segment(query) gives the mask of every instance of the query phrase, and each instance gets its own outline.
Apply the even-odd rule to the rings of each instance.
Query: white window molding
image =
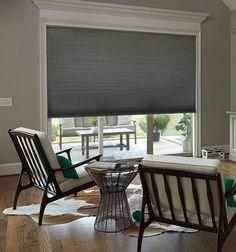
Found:
[[[47,132],[47,73],[46,50],[46,28],[48,25],[80,27],[104,29],[122,30],[126,30],[144,32],[162,33],[177,34],[192,35],[196,36],[196,78],[197,98],[196,107],[197,111],[194,115],[194,156],[200,156],[201,152],[200,148],[201,144],[201,23],[207,18],[208,14],[204,13],[190,12],[152,8],[102,3],[90,2],[75,0],[32,0],[40,10],[40,73],[40,100],[41,107],[40,112],[41,130]]]
[[[141,7],[124,5],[110,4],[72,0],[32,0],[40,10],[40,19],[46,21],[54,23],[63,22],[70,24],[79,24],[84,27],[121,29],[124,30],[141,30],[157,32],[186,33],[196,32],[200,31],[200,25],[206,18],[209,15],[205,13],[190,12],[153,8]]]
[[[232,11],[236,10],[236,1],[234,0],[222,0],[228,8]]]

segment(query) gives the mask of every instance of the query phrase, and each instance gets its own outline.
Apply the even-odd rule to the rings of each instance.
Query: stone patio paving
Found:
[[[120,159],[139,158],[143,157],[146,153],[147,145],[147,138],[137,138],[137,144],[134,144],[134,139],[130,139],[130,150],[127,151],[125,146],[121,152],[118,140],[112,140],[104,139],[104,152],[103,154],[104,160],[115,160]],[[159,142],[154,142],[154,154],[171,154],[182,153],[182,147],[181,140],[179,136],[164,137],[162,136]],[[85,160],[85,155],[82,155],[81,148],[81,142],[63,143],[63,149],[73,147],[72,154],[72,158],[73,162]],[[91,157],[99,154],[97,149],[98,144],[97,142],[93,143],[91,138],[91,140],[89,153],[90,157]],[[53,148],[55,152],[59,151],[59,144],[52,144]]]

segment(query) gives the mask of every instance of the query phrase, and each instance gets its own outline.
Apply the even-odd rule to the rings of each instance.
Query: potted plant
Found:
[[[97,123],[97,117],[90,117],[89,122],[90,120],[91,126],[92,124],[91,130],[93,133],[97,133],[98,132]]]
[[[166,129],[170,120],[170,116],[167,114],[157,114],[153,115],[153,129],[154,127],[153,140],[155,141],[159,141],[160,139],[160,133],[162,134]]]
[[[183,151],[186,152],[191,152],[192,150],[192,131],[191,114],[189,113],[183,113],[183,116],[175,127],[177,131],[180,131],[182,136],[183,136]]]

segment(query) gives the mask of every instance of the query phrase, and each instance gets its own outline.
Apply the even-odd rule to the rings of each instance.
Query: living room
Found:
[[[1,98],[11,97],[11,105],[5,105],[0,108],[2,117],[0,130],[1,134],[0,156],[1,196],[0,200],[2,212],[5,208],[12,206],[17,180],[16,174],[20,174],[21,164],[7,131],[22,126],[27,128],[36,129],[47,132],[48,124],[46,87],[45,83],[47,79],[45,61],[45,23],[49,22],[51,25],[76,23],[79,18],[84,27],[94,27],[101,25],[106,25],[107,20],[112,20],[114,26],[136,29],[143,29],[147,27],[154,30],[158,22],[153,21],[158,16],[159,22],[172,32],[174,28],[169,24],[177,21],[176,29],[184,34],[184,30],[197,36],[197,65],[196,77],[198,85],[196,89],[197,104],[194,122],[194,145],[195,156],[201,156],[201,148],[206,147],[215,147],[224,148],[226,153],[230,153],[230,123],[229,116],[226,111],[236,111],[236,101],[234,96],[236,87],[235,80],[235,71],[231,70],[235,65],[235,32],[236,18],[234,1],[227,0],[205,1],[182,0],[174,1],[150,1],[132,0],[126,1],[120,0],[87,1],[58,1],[4,0],[0,2],[1,58]],[[67,251],[71,250],[92,251],[136,251],[137,239],[128,237],[121,234],[110,234],[96,233],[93,228],[93,219],[82,218],[72,223],[40,227],[26,217],[17,217],[11,219],[1,214],[0,221],[1,229],[0,234],[1,240],[0,251],[31,251],[35,250],[50,251]],[[158,245],[161,251],[196,251],[200,249],[204,251],[215,251],[215,238],[213,234],[200,232],[192,235],[190,240],[190,234],[165,234],[144,239],[143,251],[154,251]],[[22,198],[19,198],[19,204],[26,204],[39,203],[41,192],[34,190],[29,193],[22,193]],[[235,230],[225,244],[225,251],[232,251],[236,242],[232,239]],[[139,11],[145,13],[153,12],[153,16],[149,17],[142,16],[142,22],[138,21]],[[86,14],[86,8],[90,8],[94,6],[98,9],[92,14]],[[108,19],[97,20],[91,19],[98,15],[107,15]],[[190,27],[186,25],[188,17],[194,25]],[[113,11],[118,8],[110,17],[107,13],[109,9]],[[119,15],[121,8],[125,13],[122,19]],[[147,148],[149,152],[153,143],[152,139]],[[17,238],[18,244],[11,241]],[[64,17],[63,8],[67,8]],[[196,19],[191,20],[191,13]],[[160,21],[161,15],[165,21]],[[184,15],[184,22],[180,12]],[[79,12],[82,17],[77,17]],[[198,14],[201,21],[197,20]],[[156,114],[153,110],[149,113]],[[84,8],[82,12],[79,8]]]

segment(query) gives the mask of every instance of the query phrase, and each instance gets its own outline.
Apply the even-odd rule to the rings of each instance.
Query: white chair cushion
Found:
[[[229,223],[233,217],[234,216],[236,212],[236,208],[227,207],[226,212],[227,210],[227,217]]]
[[[120,125],[129,125],[130,124],[131,116],[129,115],[125,115],[123,116],[118,116],[118,120],[117,124]]]
[[[215,174],[218,172],[222,172],[222,168],[221,163],[219,160],[213,159],[207,159],[191,157],[174,156],[154,155],[147,155],[143,160],[143,165],[151,167],[168,168],[178,170],[190,171],[199,172],[204,172],[208,173]]]
[[[206,173],[211,174],[215,174],[218,172],[222,174],[221,162],[218,160],[206,159],[189,157],[152,155],[147,155],[143,160],[143,165],[149,167],[156,167],[166,169],[181,170],[185,171]],[[210,208],[207,195],[207,188],[205,180],[200,179],[196,179],[195,182],[199,200],[201,216],[206,223],[211,215]],[[190,178],[181,178],[181,182],[184,194],[187,212],[189,217],[196,223],[195,218],[197,221],[196,209],[192,191],[192,184]],[[173,205],[175,214],[179,220],[184,220],[181,201],[180,199],[178,185],[177,180],[175,176],[167,176],[167,180],[169,184],[172,197]],[[169,209],[169,205],[165,187],[164,182],[163,176],[159,174],[154,175],[157,186],[161,204],[161,209],[162,207],[164,211],[168,216]],[[215,217],[219,217],[219,206],[220,206],[218,194],[214,192],[218,191],[217,183],[211,180],[210,185],[213,195]],[[156,202],[154,193],[152,189],[150,177],[147,173],[146,177],[149,193],[152,204],[154,207],[154,215],[160,216],[156,207],[155,208]],[[221,175],[221,176],[223,180],[223,175]]]
[[[51,145],[45,133],[40,131],[35,130],[22,127],[21,127],[14,129],[13,132],[19,132],[33,134],[37,134],[38,137],[41,143],[43,149],[46,155],[50,165],[52,168],[53,169],[59,169],[60,167],[60,166],[56,158]],[[56,178],[58,182],[59,183],[61,183],[63,180],[64,182],[64,176],[62,172],[56,172]]]
[[[65,179],[61,184],[60,182],[59,186],[62,192],[64,192],[76,187],[92,181],[94,180],[88,174],[84,168],[84,166],[79,166],[81,167],[77,167],[76,170],[78,174],[79,178],[77,179]]]
[[[212,226],[212,220],[210,215],[207,215],[201,214],[202,222],[203,225]],[[189,212],[187,212],[188,219],[190,223],[199,224],[197,215]],[[233,217],[234,216],[236,212],[236,208],[232,208],[229,207],[226,209],[227,213],[227,217],[229,223]],[[175,216],[177,220],[181,221],[185,221],[182,211],[175,211],[176,216]],[[163,213],[163,217],[170,219],[171,217],[171,213],[169,209],[162,209]],[[219,219],[220,218],[216,217],[216,223],[219,223]],[[157,209],[154,210],[157,211]]]
[[[66,118],[62,118],[61,120],[62,122],[62,127],[65,128],[71,128],[75,127],[75,121],[74,117],[70,117]]]

